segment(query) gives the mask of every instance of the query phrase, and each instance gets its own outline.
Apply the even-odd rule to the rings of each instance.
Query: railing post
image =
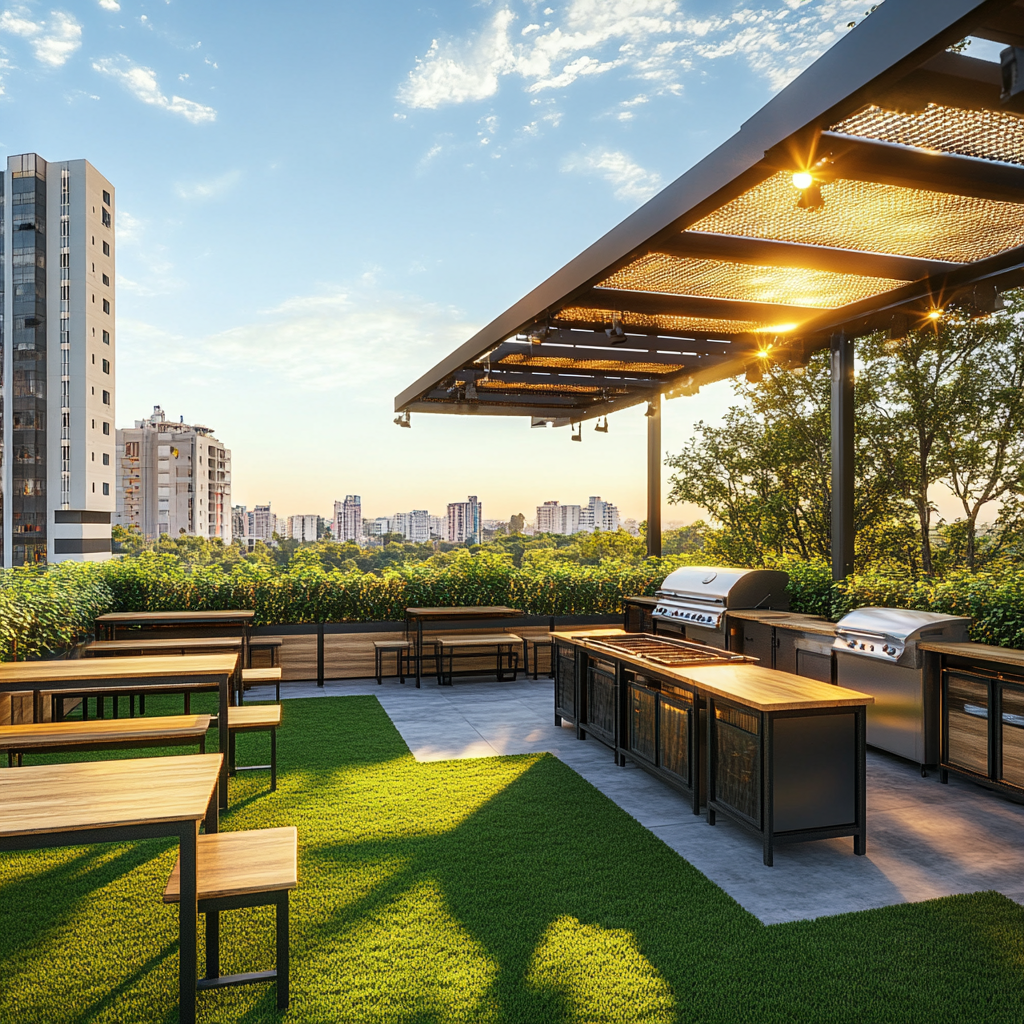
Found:
[[[325,663],[324,650],[324,622],[319,622],[317,629],[317,684],[320,688],[324,686],[324,667]]]

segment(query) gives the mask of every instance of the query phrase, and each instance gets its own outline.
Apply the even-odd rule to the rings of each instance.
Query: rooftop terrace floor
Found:
[[[425,680],[421,689],[392,680],[328,681],[322,689],[311,683],[283,683],[282,697],[369,695],[377,697],[417,761],[435,761],[550,751],[766,924],[775,924],[932,899],[948,895],[993,890],[1024,904],[1024,807],[954,776],[943,786],[935,773],[921,779],[918,768],[869,749],[867,761],[868,855],[855,858],[849,838],[777,846],[774,868],[761,865],[761,842],[721,815],[713,828],[695,815],[684,797],[631,764],[616,768],[610,750],[594,740],[578,741],[571,728],[554,726],[552,680],[506,682],[466,681],[445,688]]]

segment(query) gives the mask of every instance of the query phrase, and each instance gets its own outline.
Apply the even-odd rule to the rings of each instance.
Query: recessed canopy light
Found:
[[[793,174],[792,179],[793,185],[797,188],[802,191],[810,188],[814,181],[812,174],[808,171],[798,171]]]

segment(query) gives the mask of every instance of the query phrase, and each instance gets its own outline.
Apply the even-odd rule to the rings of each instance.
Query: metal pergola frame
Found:
[[[833,574],[842,579],[853,565],[853,338],[884,329],[898,336],[954,303],[981,315],[999,307],[999,292],[1024,283],[1024,32],[1024,0],[888,0],[751,117],[735,135],[450,354],[394,399],[397,413],[420,412],[520,416],[575,423],[648,401],[648,549],[660,555],[661,396],[694,395],[700,386],[742,373],[766,357],[784,366],[803,365],[812,351],[829,347],[832,354]],[[1003,66],[948,50],[967,35],[1005,44]],[[807,172],[814,184],[801,188],[794,173]]]

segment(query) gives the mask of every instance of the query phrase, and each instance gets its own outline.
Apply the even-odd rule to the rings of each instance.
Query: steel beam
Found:
[[[1001,112],[1005,110],[1001,101],[1001,77],[999,64],[947,51],[937,55],[875,98],[877,105],[891,109],[913,111],[923,110],[931,103],[961,109]]]
[[[575,300],[573,304],[621,312],[631,312],[649,315],[686,316],[714,318],[726,320],[780,323],[799,322],[820,314],[823,308],[706,297],[596,287]]]
[[[831,337],[831,555],[833,580],[843,580],[853,572],[855,543],[854,500],[855,475],[854,416],[854,339],[839,332]]]
[[[679,234],[675,239],[659,243],[652,251],[673,256],[721,260],[753,265],[813,270],[912,281],[954,269],[959,265],[954,263],[797,243],[688,231]]]
[[[661,504],[661,478],[662,464],[661,417],[662,399],[659,393],[650,400],[647,421],[647,556],[661,557],[662,551]]]

